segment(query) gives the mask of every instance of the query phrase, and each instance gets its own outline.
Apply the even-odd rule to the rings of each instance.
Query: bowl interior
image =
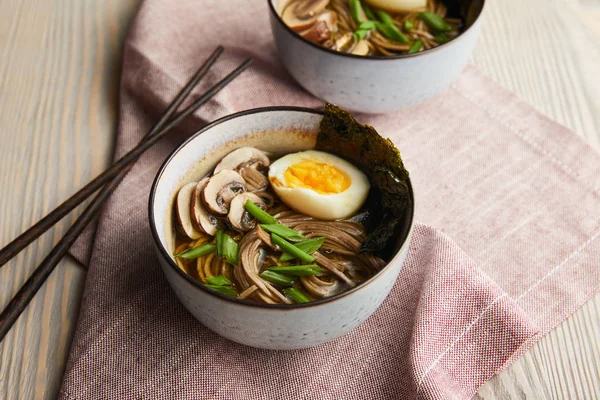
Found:
[[[278,155],[315,148],[316,136],[322,116],[321,112],[308,109],[288,107],[276,107],[278,108],[257,109],[235,114],[214,122],[195,134],[169,156],[159,171],[152,188],[149,208],[151,228],[162,252],[173,267],[183,273],[173,259],[175,236],[173,208],[177,192],[185,184],[198,181],[211,172],[214,167],[226,154],[240,147],[251,146]],[[405,218],[397,227],[393,242],[386,251],[392,258],[400,249],[408,237],[412,225],[414,209],[412,200],[407,208]]]
[[[476,22],[483,10],[485,0],[440,0],[445,4],[448,9],[448,16],[462,19],[464,22],[464,26],[461,32],[457,37],[437,47],[445,46],[458,38]],[[295,0],[268,0],[271,12],[275,14],[280,23],[287,27],[281,18],[280,14],[287,4]],[[434,48],[414,54],[401,54],[393,56],[355,56],[363,58],[390,59],[408,57],[412,57],[428,53],[436,48]],[[297,33],[288,28],[298,38],[308,43],[313,44],[313,43],[304,38]],[[344,53],[335,52],[336,54],[355,57]],[[330,50],[318,45],[314,45],[318,47],[329,51]]]

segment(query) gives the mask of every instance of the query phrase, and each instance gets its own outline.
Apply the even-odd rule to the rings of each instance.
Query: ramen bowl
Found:
[[[245,146],[253,146],[269,152],[282,154],[314,148],[318,127],[323,116],[321,112],[303,108],[277,107],[250,110],[228,116],[214,122],[197,132],[170,155],[160,169],[152,185],[149,203],[149,220],[156,250],[162,269],[170,285],[183,306],[204,325],[221,336],[245,345],[268,349],[296,349],[314,346],[334,339],[350,331],[363,322],[379,307],[392,288],[404,263],[413,229],[414,203],[412,189],[409,184],[410,200],[402,220],[398,225],[391,241],[389,262],[369,280],[347,291],[331,297],[304,304],[282,305],[263,304],[229,297],[210,290],[184,272],[173,259],[175,231],[173,223],[173,206],[177,192],[185,184],[196,181],[208,174],[223,157],[234,149]]]
[[[455,8],[464,21],[465,27],[461,34],[444,44],[418,53],[389,56],[362,56],[334,51],[307,40],[291,29],[284,23],[278,12],[284,0],[267,0],[272,30],[280,59],[291,76],[304,88],[315,96],[349,110],[368,113],[385,113],[421,103],[445,90],[456,80],[467,64],[475,46],[480,31],[485,0],[449,0],[444,2]]]

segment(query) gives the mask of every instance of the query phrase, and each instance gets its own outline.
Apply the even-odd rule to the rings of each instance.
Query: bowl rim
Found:
[[[342,57],[365,60],[396,60],[424,56],[447,47],[454,43],[464,36],[473,26],[479,22],[484,11],[486,3],[486,0],[481,0],[482,3],[481,10],[472,24],[454,38],[445,43],[424,51],[412,54],[402,54],[390,56],[363,56],[338,52],[319,45],[306,39],[290,28],[282,19],[273,4],[273,0],[266,0],[271,13],[280,24],[293,36],[303,42],[321,51]]]
[[[274,106],[249,109],[224,116],[210,123],[198,130],[173,150],[161,165],[153,181],[148,202],[148,211],[149,223],[153,240],[167,264],[194,287],[217,298],[242,306],[275,310],[290,311],[296,309],[301,309],[319,306],[339,300],[369,286],[394,264],[409,245],[415,225],[415,208],[414,193],[410,179],[408,181],[409,194],[412,201],[409,218],[408,231],[405,238],[400,247],[389,262],[371,278],[359,285],[346,291],[330,297],[300,304],[266,304],[237,299],[210,290],[186,273],[175,263],[170,254],[162,243],[157,228],[154,213],[154,207],[157,188],[164,172],[170,163],[184,147],[203,133],[227,121],[248,115],[275,112],[298,112],[324,116],[324,111],[309,108],[292,106]]]

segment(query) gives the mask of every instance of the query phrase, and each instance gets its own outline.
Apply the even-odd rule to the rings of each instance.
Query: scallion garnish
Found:
[[[310,264],[306,265],[286,266],[277,266],[268,268],[267,271],[272,271],[281,274],[291,276],[304,276],[317,275],[321,273],[322,271],[321,267],[315,264]]]
[[[254,204],[251,200],[247,200],[245,204],[246,210],[258,221],[263,224],[276,224],[279,222],[275,218]]]
[[[414,42],[414,43],[411,47],[408,52],[408,54],[411,54],[416,53],[420,51],[423,45],[423,42],[420,40],[418,40]]]
[[[306,303],[310,302],[310,299],[303,293],[297,289],[293,288],[287,288],[283,290],[284,294],[286,295],[296,303]]]
[[[219,275],[215,276],[206,276],[205,279],[209,285],[224,286],[233,285],[232,281],[230,280],[226,277],[222,275]]]
[[[238,244],[227,234],[223,233],[222,238],[222,258],[228,263],[233,265],[237,264],[238,260]]]
[[[376,20],[376,18],[373,12],[369,7],[369,6],[363,3],[362,6],[362,8],[365,13],[365,14],[369,20]]]
[[[409,20],[405,20],[404,23],[404,29],[407,31],[409,31],[413,29],[414,28],[414,24],[410,21]]]
[[[223,286],[219,285],[215,285],[205,284],[204,286],[208,288],[224,295],[235,297],[237,297],[238,294],[234,288],[230,285]]]
[[[312,239],[300,242],[294,244],[297,248],[301,250],[307,254],[311,254],[318,250],[325,241],[325,237],[320,237]],[[284,252],[279,259],[279,262],[283,262],[291,260],[297,258],[286,252]]]
[[[222,246],[223,244],[223,236],[224,232],[222,230],[218,230],[216,234],[216,239],[217,255],[220,257],[222,257],[223,251],[222,252],[223,248]]]
[[[276,234],[272,233],[271,238],[272,242],[278,246],[283,250],[296,258],[297,258],[304,262],[311,263],[315,261],[315,258],[300,249],[292,244],[288,242]]]
[[[349,0],[349,6],[351,14],[356,23],[359,24],[364,21],[363,11],[361,5],[360,0]]]
[[[295,281],[292,277],[275,272],[268,270],[263,271],[260,275],[261,278],[272,283],[277,284],[283,286],[289,286],[293,285]]]
[[[379,32],[389,39],[406,44],[410,43],[408,37],[401,32],[394,24],[388,24],[381,22],[376,22],[376,27]]]
[[[195,259],[215,251],[216,247],[214,244],[206,243],[201,245],[194,248],[188,250],[182,253],[174,255],[177,257],[188,259]]]
[[[438,32],[444,32],[451,31],[453,28],[446,20],[435,13],[431,12],[420,12],[418,15],[429,27]]]
[[[299,242],[308,239],[298,232],[284,225],[280,224],[261,224],[260,226],[266,231],[270,233],[274,233],[291,242]]]

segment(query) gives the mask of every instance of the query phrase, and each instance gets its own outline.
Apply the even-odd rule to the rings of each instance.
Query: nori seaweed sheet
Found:
[[[409,173],[404,167],[399,151],[389,139],[382,138],[373,127],[358,123],[349,113],[334,105],[327,103],[324,107],[325,115],[320,125],[317,140],[316,149],[322,151],[333,153],[348,160],[361,169],[369,178],[372,187],[367,200],[367,205],[371,214],[370,221],[367,225],[369,233],[362,246],[361,251],[369,251],[378,252],[384,249],[394,232],[396,226],[402,218],[406,207],[410,199],[409,195],[408,182]]]

